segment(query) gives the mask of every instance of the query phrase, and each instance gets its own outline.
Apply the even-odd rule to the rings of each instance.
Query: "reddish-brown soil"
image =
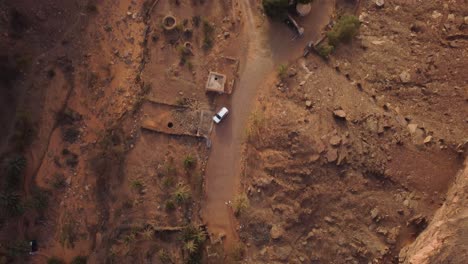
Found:
[[[262,12],[261,1],[233,0],[57,1],[7,0],[0,2],[0,120],[5,128],[0,133],[1,180],[0,185],[0,263],[47,263],[53,256],[69,263],[77,256],[86,256],[89,263],[392,263],[414,259],[412,254],[425,242],[412,243],[433,219],[445,219],[440,205],[459,206],[460,189],[453,188],[455,176],[466,156],[467,107],[467,5],[462,1],[385,1],[384,8],[377,8],[374,1],[314,1],[310,15],[297,20],[306,29],[303,38],[296,39],[284,24],[268,20]],[[314,53],[302,59],[304,45],[321,39],[326,24],[345,12],[356,14],[361,21],[360,33],[352,42],[340,45],[326,62]],[[218,95],[204,92],[209,71],[225,73],[234,88],[232,94]],[[201,113],[211,113],[226,105],[231,111],[226,120],[214,126],[211,135],[199,134]],[[173,15],[178,23],[175,29],[167,32],[162,25],[162,18]],[[29,256],[27,242],[36,239],[40,247],[37,254]],[[277,76],[280,64],[288,65],[281,79]],[[438,233],[430,228],[424,239]],[[336,110],[342,111],[347,117],[337,117]],[[13,188],[10,175],[18,177]],[[456,257],[449,257],[455,263],[463,263]],[[450,208],[457,216],[460,210]]]

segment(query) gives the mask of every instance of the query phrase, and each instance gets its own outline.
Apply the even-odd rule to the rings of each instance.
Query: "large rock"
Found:
[[[428,227],[420,234],[414,242],[401,250],[399,255],[400,263],[410,264],[423,263],[443,263],[460,264],[465,263],[468,258],[468,206],[467,208],[468,200],[468,158],[464,164],[464,170],[457,175],[455,181],[448,192],[446,201],[436,212]]]
[[[282,237],[284,233],[284,229],[281,226],[277,225],[273,225],[270,231],[270,235],[272,239],[278,239]]]
[[[340,137],[336,135],[335,135],[331,137],[329,141],[329,142],[332,146],[336,146],[340,145],[341,141],[341,137]]]
[[[383,7],[385,3],[385,1],[383,0],[375,0],[375,3],[377,7]]]
[[[345,111],[340,109],[336,110],[333,112],[334,116],[340,118],[345,119],[346,117],[347,116]]]
[[[410,71],[405,71],[403,72],[402,72],[399,76],[402,83],[409,83],[411,80],[411,76],[409,72]]]

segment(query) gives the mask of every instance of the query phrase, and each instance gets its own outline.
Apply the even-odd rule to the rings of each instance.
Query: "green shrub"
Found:
[[[202,47],[206,50],[208,50],[212,48],[213,46],[214,34],[215,30],[213,26],[207,21],[203,21],[203,28],[204,36],[203,43]]]
[[[87,257],[85,256],[76,256],[71,262],[70,264],[86,264],[87,262]]]
[[[317,47],[317,51],[319,55],[323,58],[327,59],[332,52],[333,52],[334,49],[335,48],[327,43],[322,43]]]
[[[262,4],[264,11],[269,17],[280,20],[284,18],[286,16],[288,5],[289,7],[289,0],[262,0]]]
[[[250,206],[248,197],[244,194],[239,194],[241,195],[236,196],[234,200],[234,213],[237,217],[238,216],[242,213]]]
[[[282,80],[284,80],[287,76],[288,66],[285,64],[281,64],[278,68],[278,77]]]
[[[206,239],[206,235],[205,231],[192,225],[190,225],[182,230],[182,240],[184,243],[183,248],[189,253],[189,257],[188,262],[191,263],[200,263],[201,257],[201,253],[202,245]]]
[[[169,254],[165,249],[161,249],[160,251],[159,249],[158,256],[161,262],[162,263],[166,264],[167,263],[173,263],[173,262]]]
[[[186,185],[179,185],[173,194],[173,199],[179,204],[185,203],[186,202],[190,199],[191,195],[190,192],[190,188]]]
[[[136,180],[132,180],[130,183],[131,188],[136,191],[139,192],[141,192],[144,186],[143,185],[141,182],[142,181]]]
[[[168,176],[164,178],[163,181],[163,186],[166,188],[172,187],[174,184],[174,179],[172,177]]]
[[[329,44],[335,47],[340,43],[344,42],[348,42],[354,37],[358,34],[360,25],[359,19],[353,15],[343,15],[337,22],[333,27],[327,34]]]
[[[55,189],[59,189],[63,188],[67,186],[66,181],[66,180],[63,174],[59,173],[56,173],[52,178],[51,183],[50,181],[51,186]]]
[[[175,209],[175,205],[173,200],[172,199],[168,199],[167,201],[166,199],[165,208],[167,211],[171,211]]]
[[[185,170],[186,169],[190,169],[194,167],[196,163],[196,159],[190,154],[186,156],[183,163],[184,163]]]

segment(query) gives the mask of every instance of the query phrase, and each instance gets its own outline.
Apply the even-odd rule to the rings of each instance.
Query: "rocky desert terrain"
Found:
[[[304,30],[301,38],[283,22],[268,17],[263,0],[85,0],[6,0],[0,2],[0,119],[5,127],[0,133],[0,263],[441,263],[465,263],[468,258],[467,174],[468,106],[468,4],[464,0],[442,1],[392,0],[382,1],[312,0],[309,16],[292,15]],[[204,90],[210,71],[226,75],[226,94],[217,94]],[[333,41],[343,22],[353,30],[346,41]],[[224,105],[230,113],[219,125],[212,122],[212,116]],[[30,241],[37,243],[37,251],[31,252]],[[307,44],[311,53],[303,54]]]

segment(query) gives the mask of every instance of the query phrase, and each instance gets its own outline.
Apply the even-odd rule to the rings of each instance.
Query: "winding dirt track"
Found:
[[[202,210],[202,216],[212,237],[225,236],[225,248],[230,248],[238,240],[235,221],[231,208],[225,203],[233,200],[239,188],[242,145],[245,137],[245,129],[256,94],[259,88],[265,85],[270,76],[274,76],[276,67],[281,63],[285,63],[302,55],[303,49],[308,41],[320,38],[320,31],[327,23],[335,5],[334,1],[320,0],[314,2],[312,12],[307,18],[300,22],[306,29],[304,37],[297,40],[292,40],[292,32],[282,24],[272,23],[266,20],[258,21],[253,12],[256,5],[249,0],[242,0],[241,3],[244,16],[244,31],[246,35],[246,44],[247,54],[242,64],[240,79],[231,99],[224,103],[230,110],[230,114],[222,123],[216,126],[212,138],[212,148],[206,170],[206,198]]]

